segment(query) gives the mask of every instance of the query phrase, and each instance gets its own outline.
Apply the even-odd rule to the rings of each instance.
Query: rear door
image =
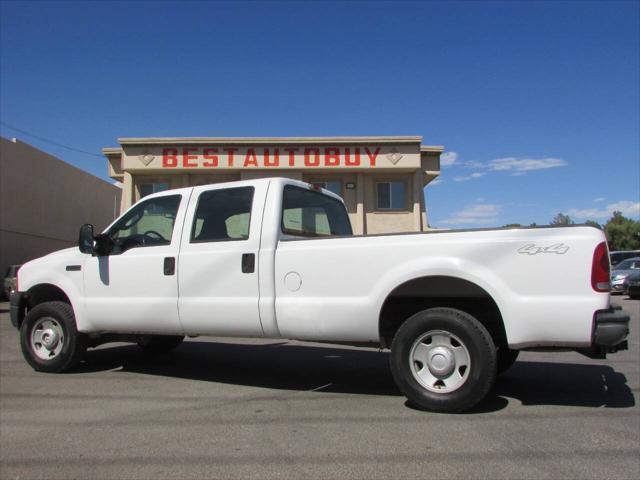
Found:
[[[260,182],[250,186],[235,186],[231,184],[221,184],[195,188],[188,207],[182,239],[178,268],[179,300],[179,313],[181,322],[187,334],[225,335],[230,336],[262,336],[259,309],[258,259],[260,243],[261,220],[268,182]]]

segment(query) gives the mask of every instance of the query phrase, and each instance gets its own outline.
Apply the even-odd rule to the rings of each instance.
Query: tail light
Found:
[[[611,288],[610,268],[610,264],[607,245],[606,242],[601,242],[596,248],[593,256],[591,280],[592,288],[598,292],[609,292]]]

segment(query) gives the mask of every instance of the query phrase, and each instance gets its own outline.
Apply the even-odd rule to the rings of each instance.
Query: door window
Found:
[[[191,243],[221,241],[244,240],[249,239],[249,231],[251,210],[254,191],[254,187],[241,187],[239,188],[220,189],[203,192],[199,197],[191,233]]]
[[[128,212],[109,229],[107,235],[111,242],[110,254],[118,254],[135,247],[146,247],[164,245],[170,245],[173,233],[173,229],[178,209],[181,199],[181,195],[171,195],[150,199],[137,205]]]

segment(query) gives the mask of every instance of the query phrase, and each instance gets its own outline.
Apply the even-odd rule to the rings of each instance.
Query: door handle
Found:
[[[242,262],[241,266],[243,274],[244,273],[254,273],[255,269],[255,254],[251,253],[246,253],[242,255]]]
[[[163,267],[164,275],[169,276],[174,275],[175,273],[175,257],[165,257],[164,259],[164,263]]]

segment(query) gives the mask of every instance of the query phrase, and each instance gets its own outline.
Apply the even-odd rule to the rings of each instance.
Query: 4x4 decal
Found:
[[[535,255],[541,253],[552,253],[556,254],[563,255],[569,250],[569,246],[560,243],[549,246],[540,246],[533,244],[528,244],[518,249],[518,253],[522,254]]]

